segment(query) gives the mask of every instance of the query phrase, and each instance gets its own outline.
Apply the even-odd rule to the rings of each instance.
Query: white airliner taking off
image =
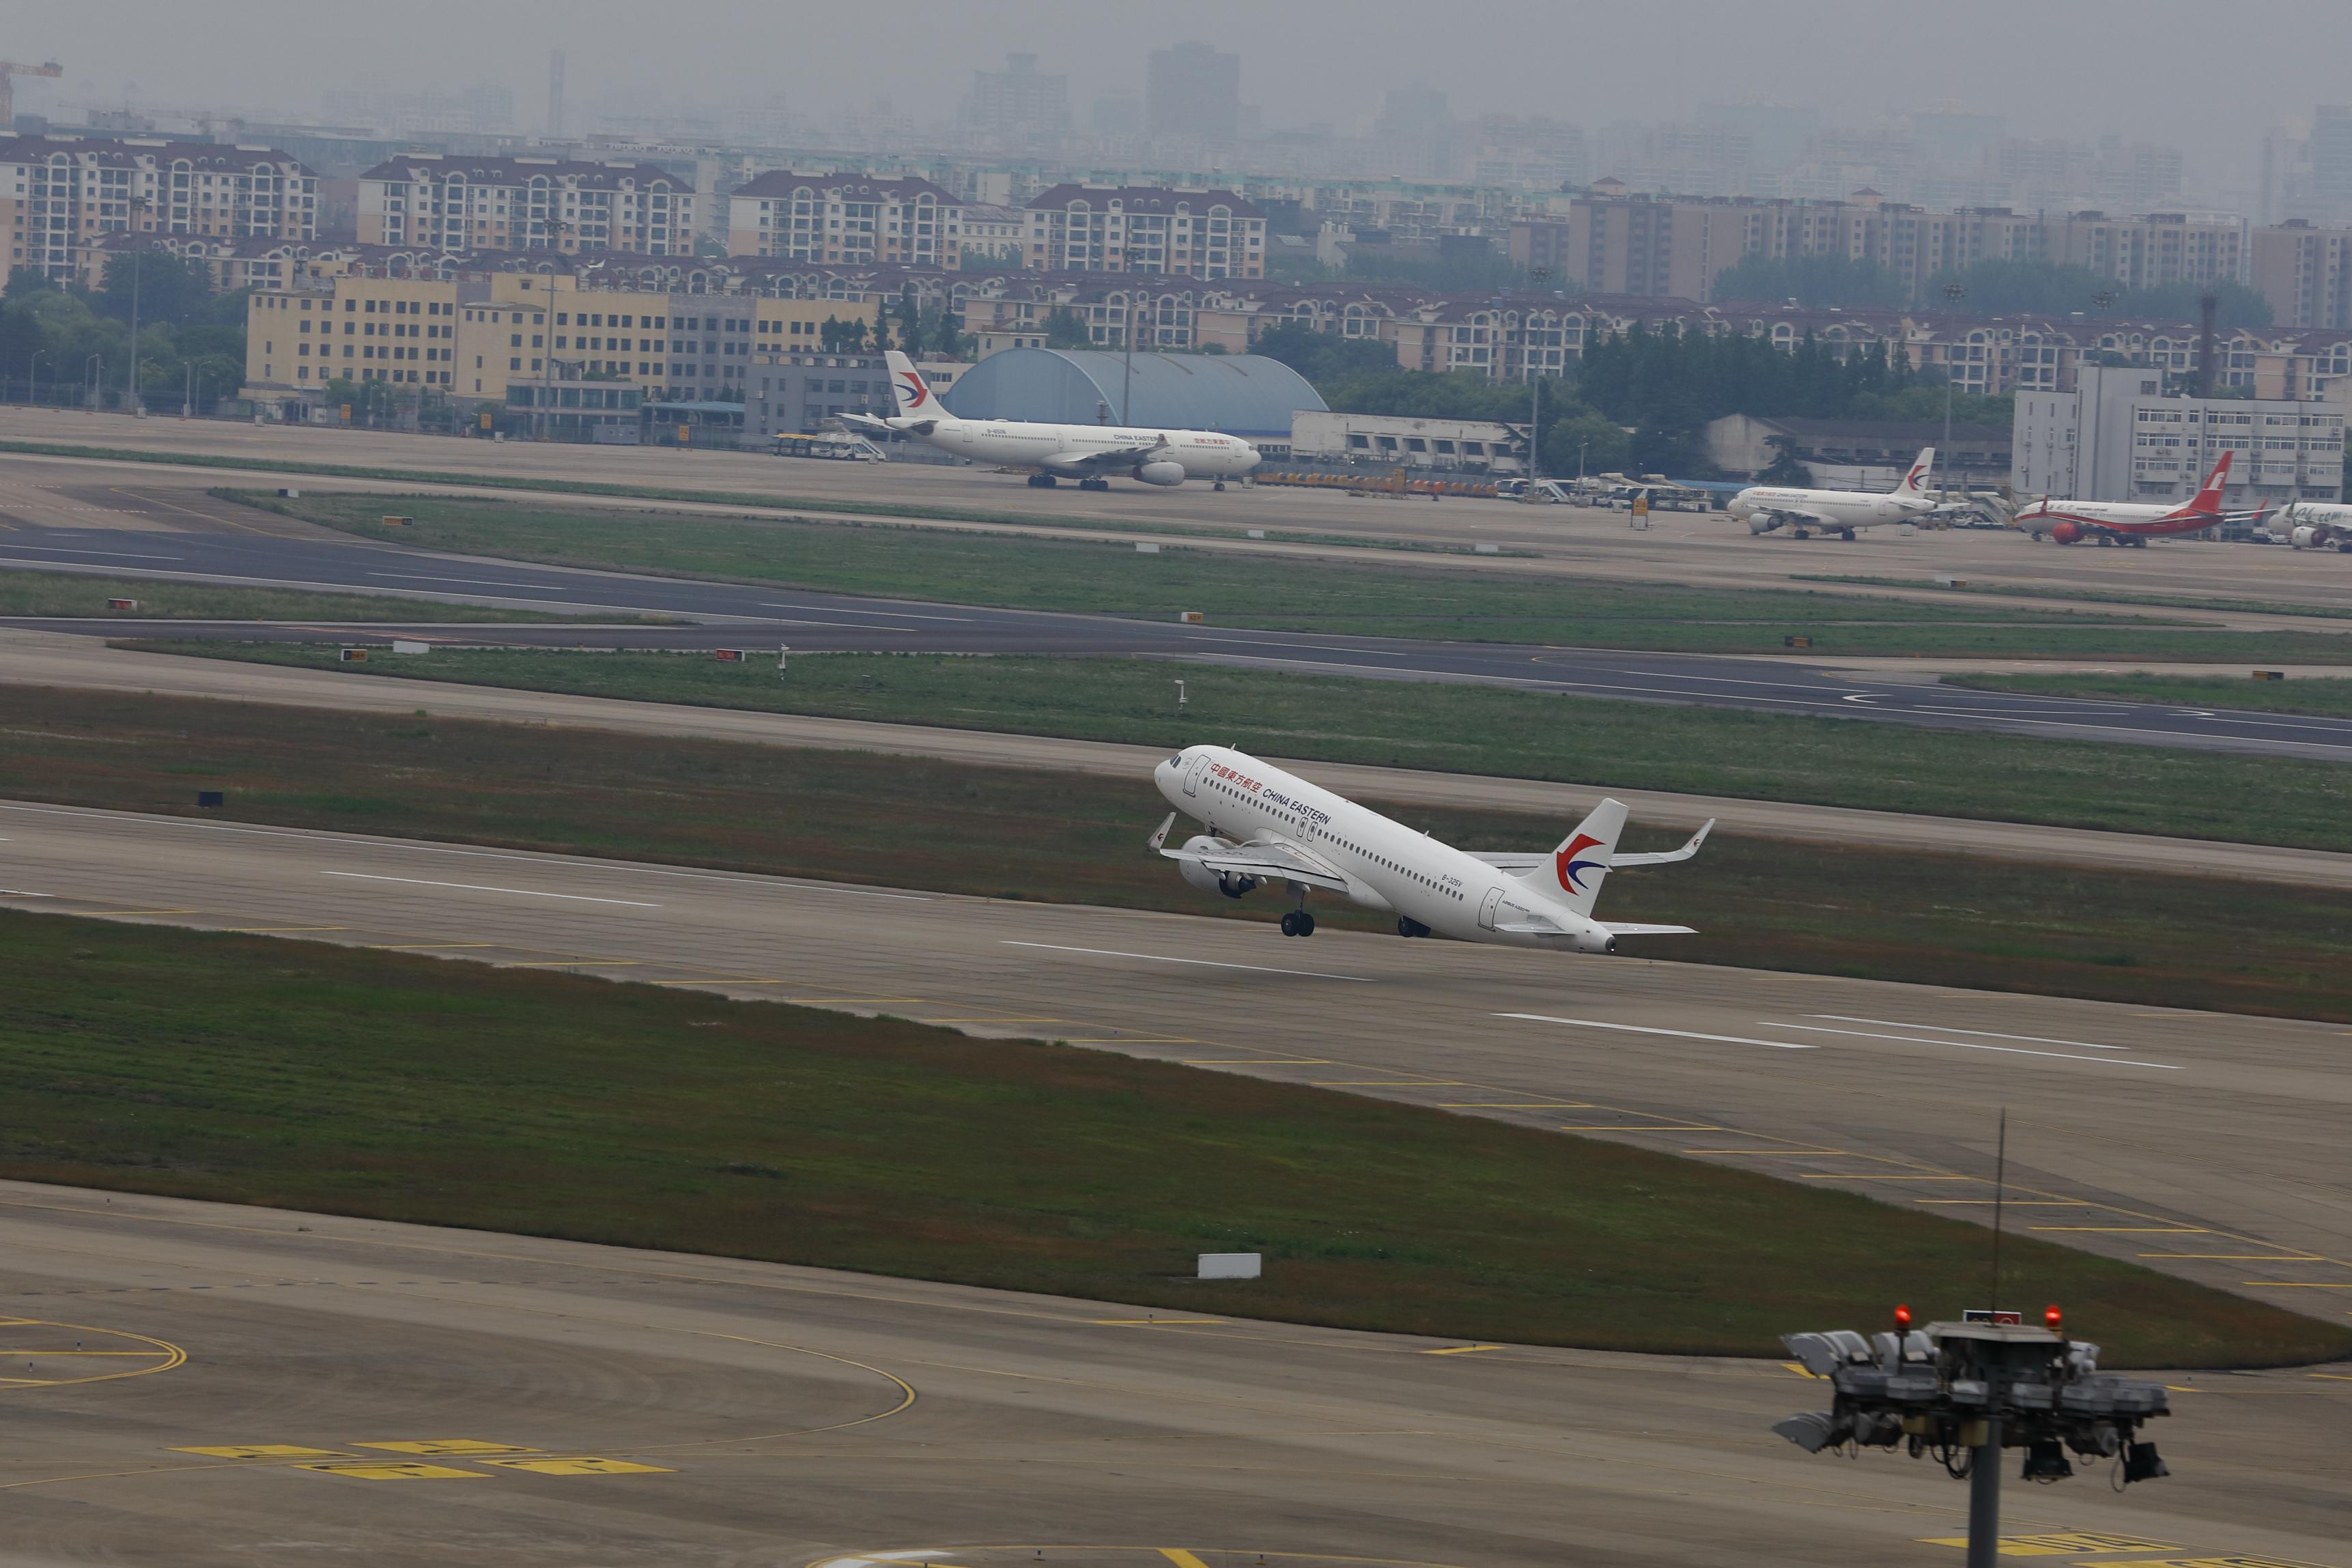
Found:
[[[1589,953],[1611,953],[1622,935],[1692,934],[1688,926],[1602,923],[1591,915],[1609,870],[1682,862],[1695,856],[1715,823],[1711,820],[1678,851],[1622,855],[1614,851],[1628,808],[1606,799],[1559,845],[1549,852],[1485,853],[1460,851],[1234,749],[1194,745],[1156,766],[1154,779],[1165,799],[1207,829],[1175,850],[1164,846],[1178,815],[1172,810],[1149,841],[1150,848],[1177,862],[1188,883],[1236,899],[1265,883],[1286,883],[1294,903],[1280,922],[1284,936],[1312,936],[1316,922],[1305,904],[1309,888],[1328,889],[1369,908],[1396,915],[1398,934]]]
[[[1816,528],[1853,540],[1856,529],[1917,519],[1940,506],[1940,498],[1926,487],[1936,455],[1934,447],[1924,448],[1901,481],[1888,493],[1758,486],[1738,492],[1726,510],[1747,523],[1752,534],[1759,535],[1790,524],[1794,538],[1805,538]]]
[[[1218,432],[962,419],[944,410],[905,353],[887,353],[898,413],[888,420],[854,414],[840,415],[844,423],[870,433],[904,432],[957,455],[1012,468],[1032,470],[1030,485],[1048,488],[1063,477],[1076,480],[1081,489],[1108,489],[1110,476],[1122,475],[1150,485],[1173,487],[1188,478],[1208,478],[1222,491],[1225,479],[1244,476],[1259,464],[1262,455],[1245,441]]]

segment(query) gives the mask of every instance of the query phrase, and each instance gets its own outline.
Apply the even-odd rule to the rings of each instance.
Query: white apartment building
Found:
[[[836,265],[875,265],[958,269],[962,247],[962,204],[945,189],[919,178],[877,179],[854,174],[810,175],[772,170],[736,188],[729,198],[728,254]]]
[[[1107,188],[1064,183],[1041,193],[1028,204],[1030,221],[1028,267],[1050,271],[1112,271],[1187,276],[1215,279],[1263,277],[1266,221],[1263,210],[1227,190],[1182,190],[1151,187]]]
[[[2011,489],[2021,498],[2157,502],[2185,500],[2224,451],[2235,453],[2224,505],[2234,509],[2296,500],[2336,501],[2341,494],[2344,456],[2344,405],[2335,402],[2164,396],[2161,372],[2136,367],[2080,369],[2075,392],[2020,391],[2015,401]]]
[[[274,149],[148,139],[30,136],[0,138],[0,232],[7,235],[9,267],[26,267],[58,283],[68,282],[89,267],[84,249],[117,234],[172,234],[236,239],[311,240],[317,232],[317,175],[296,159]]]
[[[566,254],[611,251],[662,256],[693,255],[696,198],[692,181],[651,165],[531,157],[457,157],[439,154],[408,154],[377,165],[360,175],[357,203],[358,240],[364,245],[435,247],[446,251],[552,250]]]

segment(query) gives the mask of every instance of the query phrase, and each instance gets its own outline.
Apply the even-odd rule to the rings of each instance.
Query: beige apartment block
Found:
[[[2251,240],[2250,282],[2272,307],[2274,324],[2285,328],[2352,329],[2352,230],[2319,228],[2299,219],[2256,230]]]
[[[357,215],[360,242],[370,245],[429,246],[450,252],[545,250],[572,254],[614,251],[658,256],[692,255],[696,211],[693,181],[649,165],[530,157],[465,157],[437,154],[406,154],[370,168],[358,180]]]
[[[1265,221],[1264,211],[1226,189],[1185,190],[1151,187],[1094,187],[1065,183],[1040,194],[1028,204],[1030,228],[1025,266],[1037,270],[1133,272],[1211,278],[1256,278],[1264,277]]]
[[[7,235],[9,267],[28,267],[60,283],[81,277],[91,265],[86,250],[111,235],[149,234],[209,236],[224,239],[312,240],[317,229],[317,176],[296,159],[268,147],[57,135],[0,138],[0,232]]]
[[[453,281],[348,277],[337,279],[332,291],[258,290],[249,298],[247,381],[249,385],[307,389],[341,379],[449,391],[457,358],[459,285]]]
[[[920,178],[878,179],[852,174],[804,174],[772,170],[738,187],[729,198],[728,254],[839,265],[874,264],[956,270],[961,267],[963,207],[950,193]]]

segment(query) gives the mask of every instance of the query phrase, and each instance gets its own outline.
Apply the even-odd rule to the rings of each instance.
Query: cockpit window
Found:
[[[1170,766],[1181,766],[1183,761],[1183,757],[1181,753],[1170,758]]]

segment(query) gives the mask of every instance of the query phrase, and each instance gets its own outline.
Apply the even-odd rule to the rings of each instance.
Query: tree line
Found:
[[[77,406],[123,407],[133,384],[131,333],[135,262],[129,255],[110,257],[99,288],[52,283],[34,268],[16,267],[0,295],[0,393],[7,398]],[[157,251],[140,255],[135,263],[138,325],[136,387],[149,407],[175,409],[188,397],[199,413],[236,392],[245,380],[247,291],[219,292],[208,265]]]
[[[1642,325],[1591,344],[1570,377],[1543,379],[1539,392],[1524,383],[1496,383],[1475,372],[1438,373],[1399,369],[1389,344],[1318,333],[1305,325],[1288,324],[1263,334],[1253,350],[1284,361],[1311,382],[1330,407],[1340,412],[1527,423],[1534,413],[1539,424],[1538,462],[1548,475],[1613,471],[1706,476],[1704,430],[1708,422],[1731,413],[1915,422],[1941,419],[1946,401],[1942,381],[1925,379],[1910,366],[1906,351],[1882,342],[1843,356],[1810,337],[1786,350],[1759,336],[1685,333],[1672,324],[1655,329]],[[1959,423],[2011,423],[2011,399],[1955,394],[1952,415]]]

